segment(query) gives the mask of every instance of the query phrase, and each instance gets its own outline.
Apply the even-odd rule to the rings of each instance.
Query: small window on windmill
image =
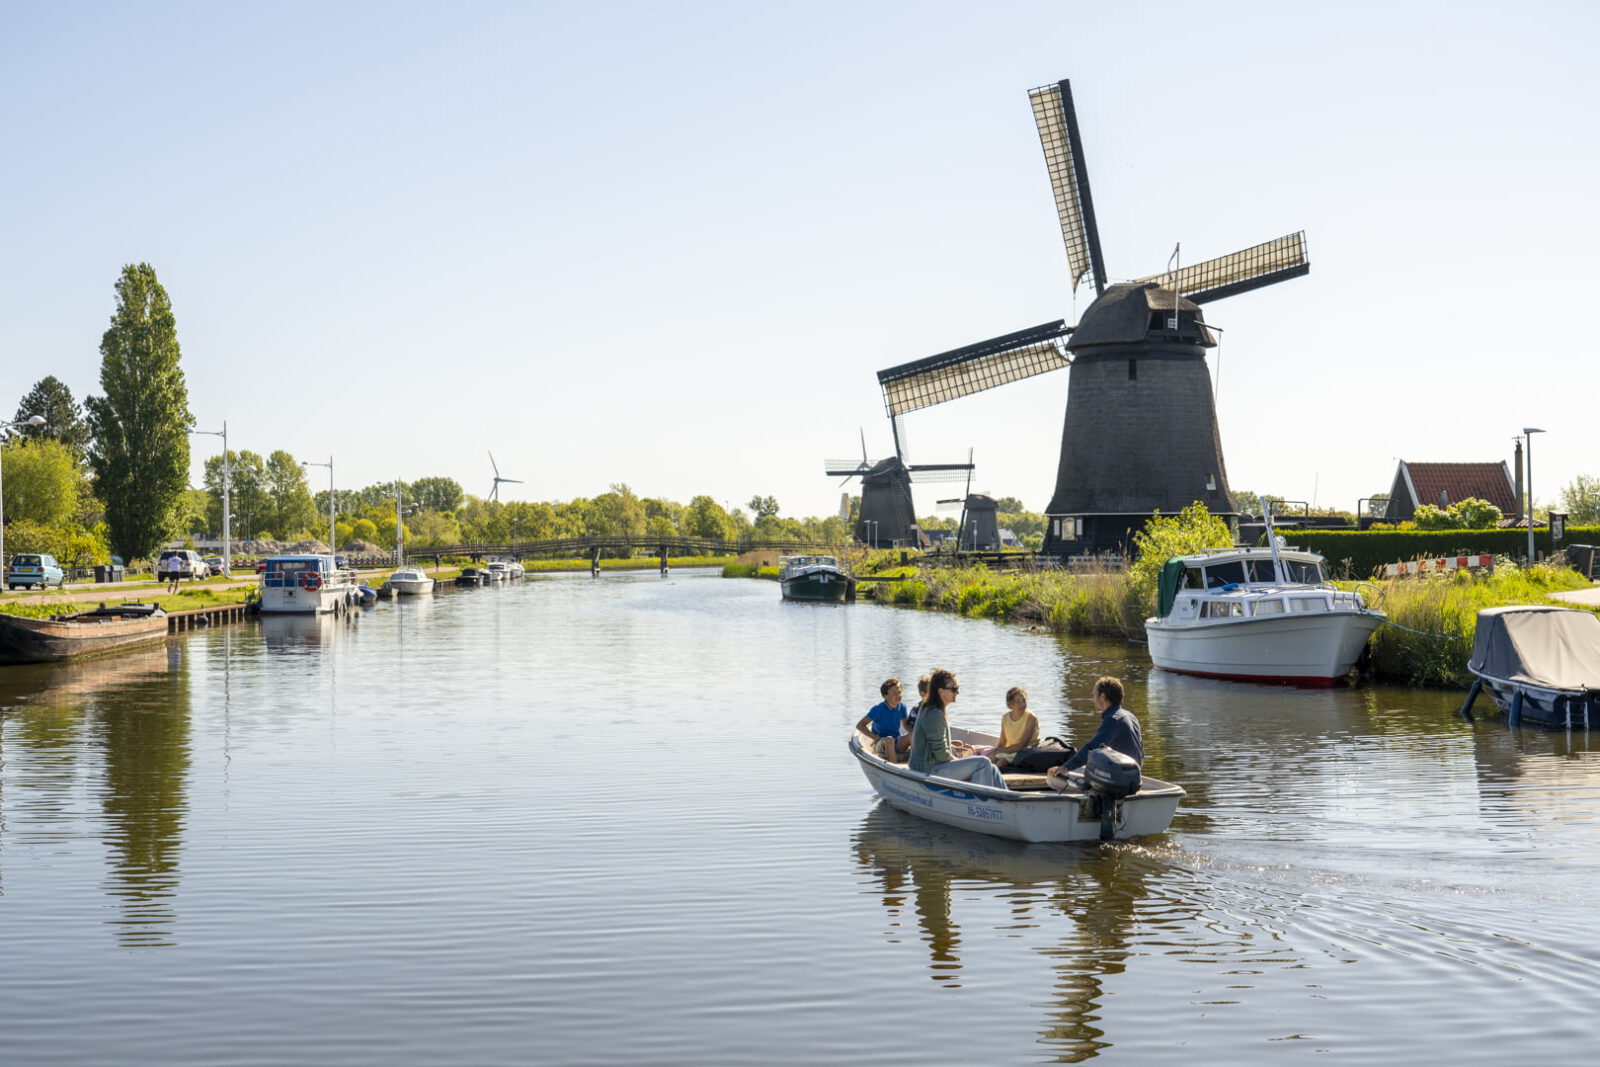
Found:
[[[1206,476],[1206,490],[1213,492],[1217,491],[1217,481],[1215,473],[1208,473]]]

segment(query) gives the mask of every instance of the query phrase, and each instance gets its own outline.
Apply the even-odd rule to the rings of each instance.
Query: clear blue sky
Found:
[[[8,4],[0,37],[4,242],[0,351],[9,413],[32,382],[54,373],[80,397],[98,391],[98,347],[124,263],[151,262],[174,301],[193,411],[201,429],[229,424],[232,446],[334,462],[340,486],[442,474],[487,495],[492,449],[514,499],[568,500],[626,480],[639,495],[743,501],[775,494],[787,515],[833,513],[842,487],[821,474],[823,459],[891,449],[875,370],[1084,310],[1090,289],[1073,296],[1026,90],[1071,77],[1111,276],[1122,279],[1162,269],[1176,241],[1190,262],[1305,228],[1311,276],[1207,306],[1226,338],[1218,361],[1221,430],[1232,485],[1345,508],[1389,486],[1397,460],[1509,460],[1519,428],[1536,425],[1534,489],[1547,502],[1577,474],[1597,474],[1596,268],[1600,6],[1586,3],[1098,4],[1059,3],[552,3]],[[907,416],[911,460],[950,461],[976,450],[976,487],[1043,509],[1052,492],[1068,381],[1064,371]],[[196,437],[195,471],[220,442]],[[948,486],[919,491],[923,513]]]

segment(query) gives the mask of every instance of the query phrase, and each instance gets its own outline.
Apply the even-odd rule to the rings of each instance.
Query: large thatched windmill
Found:
[[[1169,514],[1200,500],[1215,514],[1233,515],[1204,349],[1216,346],[1198,305],[1308,273],[1303,231],[1196,265],[1109,286],[1068,81],[1030,91],[1068,256],[1073,290],[1091,273],[1097,297],[1073,328],[1058,320],[878,372],[890,417],[1068,366],[1071,370],[1056,488],[1047,510],[1046,553],[1064,555],[1119,549],[1155,510]]]

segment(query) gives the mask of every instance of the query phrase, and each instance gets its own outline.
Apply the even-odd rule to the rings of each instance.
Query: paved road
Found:
[[[1551,594],[1553,598],[1590,606],[1600,606],[1600,583],[1590,588]]]

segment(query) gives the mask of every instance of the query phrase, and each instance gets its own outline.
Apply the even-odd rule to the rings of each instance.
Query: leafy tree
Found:
[[[230,450],[227,461],[231,466],[231,501],[234,518],[232,532],[235,537],[254,536],[272,527],[275,513],[273,503],[266,489],[265,460],[258,454],[248,450],[236,452]],[[203,484],[208,494],[206,509],[206,525],[208,530],[220,533],[222,529],[222,488],[224,472],[223,456],[207,457],[203,466]]]
[[[47,376],[36,383],[30,392],[22,398],[14,418],[15,422],[22,422],[36,414],[44,417],[46,424],[39,426],[17,426],[13,432],[30,439],[53,439],[61,442],[71,449],[76,458],[83,458],[90,441],[90,432],[82,411],[68,387],[53,376]]]
[[[190,454],[188,431],[192,424],[173,312],[167,295],[149,264],[126,265],[116,285],[117,308],[102,339],[100,383],[105,395],[86,398],[87,420],[93,439],[88,456],[98,495],[105,504],[112,548],[126,559],[149,557],[178,528],[187,484]]]
[[[1158,511],[1132,539],[1137,558],[1128,571],[1130,592],[1146,612],[1153,608],[1160,571],[1169,558],[1195,553],[1210,548],[1227,547],[1233,543],[1233,532],[1224,519],[1211,515],[1203,503],[1196,501],[1174,516],[1162,516]]]
[[[1018,514],[1027,512],[1026,508],[1018,498],[1007,496],[996,500],[997,513],[1001,514],[1014,513]]]
[[[64,526],[77,520],[80,496],[87,494],[87,486],[76,456],[66,443],[52,439],[7,441],[0,449],[0,460],[3,464],[4,514],[10,520],[30,520],[48,527]]]
[[[1562,491],[1560,497],[1563,507],[1569,514],[1568,522],[1572,525],[1600,525],[1600,478],[1580,475]]]
[[[322,494],[324,507],[320,511],[312,497],[307,483],[305,469],[286,450],[276,450],[267,457],[263,471],[263,489],[270,502],[269,521],[273,528],[286,535],[291,531],[314,530],[321,529],[326,536],[326,527],[318,522],[326,516],[326,493]]]
[[[1416,529],[1423,530],[1473,529],[1488,529],[1493,527],[1503,518],[1503,514],[1497,506],[1477,498],[1468,497],[1442,509],[1434,505],[1424,504],[1417,508],[1412,520]]]
[[[445,511],[454,511],[462,505],[465,495],[459,483],[448,477],[432,476],[419,479],[410,485],[410,498],[426,510]]]
[[[376,543],[377,535],[377,526],[371,519],[359,518],[352,523],[351,537],[368,542]]]
[[[644,534],[647,520],[644,510],[638,499],[624,482],[611,485],[610,491],[595,498],[592,502],[588,531],[592,536],[637,538]]]
[[[747,504],[756,517],[757,523],[770,516],[776,516],[780,510],[780,505],[774,496],[769,496],[754,495]]]
[[[738,526],[725,510],[712,497],[701,495],[691,499],[685,514],[684,531],[686,536],[727,540],[736,539]]]

